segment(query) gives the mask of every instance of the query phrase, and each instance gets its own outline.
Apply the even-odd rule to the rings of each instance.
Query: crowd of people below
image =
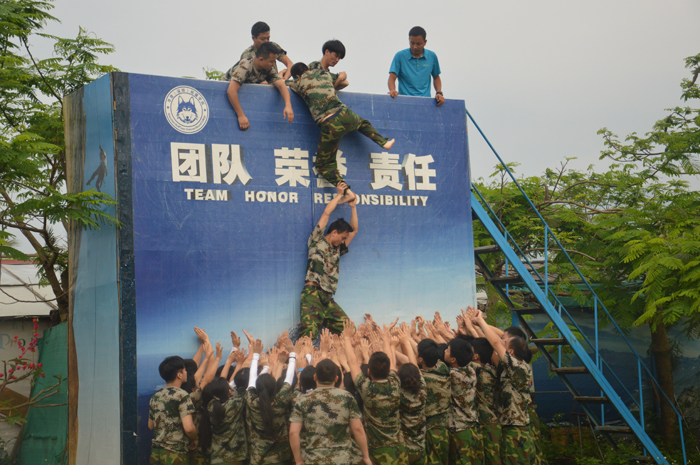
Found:
[[[323,329],[318,348],[307,335],[293,342],[286,331],[266,350],[261,341],[243,330],[248,341],[247,352],[235,332],[230,333],[233,347],[222,364],[224,350],[218,341],[214,348],[204,330],[194,328],[201,345],[192,359],[170,356],[161,363],[158,371],[167,384],[150,398],[148,426],[153,432],[151,464],[177,465],[234,464],[264,465],[281,464],[388,464],[543,464],[539,444],[539,425],[531,395],[532,381],[531,354],[524,331],[517,326],[501,330],[488,324],[482,312],[470,307],[458,316],[454,330],[437,312],[431,321],[419,316],[409,322],[378,325],[368,313],[359,327],[347,318],[339,335]]]

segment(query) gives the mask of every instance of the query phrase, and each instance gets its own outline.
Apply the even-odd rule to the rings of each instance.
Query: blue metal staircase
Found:
[[[588,416],[595,431],[602,433],[612,439],[613,434],[636,435],[643,447],[645,454],[631,459],[669,465],[667,461],[647,433],[645,426],[643,379],[651,383],[657,395],[656,401],[669,403],[678,417],[684,465],[688,464],[683,436],[682,417],[675,405],[666,395],[643,360],[632,346],[619,326],[587,280],[583,275],[477,124],[467,111],[467,115],[529,204],[534,214],[538,217],[544,232],[544,266],[536,267],[518,245],[476,187],[472,185],[472,209],[474,219],[478,219],[493,239],[494,244],[475,248],[475,260],[486,281],[491,284],[512,312],[513,318],[517,320],[550,365],[550,370],[558,376]],[[593,334],[587,334],[577,322],[550,285],[548,261],[551,254],[556,254],[558,259],[567,261],[583,283],[594,314]],[[616,332],[616,336],[622,339],[636,363],[638,382],[638,395],[633,395],[604,358],[600,351],[599,330],[606,324]],[[538,338],[528,323],[529,315],[546,315],[556,327],[558,337]],[[600,396],[582,395],[571,380],[571,376],[591,376],[600,388]],[[535,305],[519,306],[511,299],[510,286],[527,287],[536,301]],[[500,254],[505,261],[505,276],[498,275],[490,270],[484,257],[488,254]],[[614,407],[625,426],[605,424],[606,405]],[[568,346],[577,357],[582,366],[565,366],[567,357],[562,357],[562,348]]]

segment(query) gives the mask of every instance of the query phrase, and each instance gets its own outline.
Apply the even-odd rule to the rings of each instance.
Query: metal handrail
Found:
[[[476,128],[514,184],[526,200],[544,227],[546,240],[548,232],[552,236],[560,252],[562,252],[593,297],[594,305],[603,309],[608,318],[631,351],[637,357],[639,370],[638,375],[640,383],[642,374],[641,367],[643,367],[647,374],[676,414],[679,420],[681,444],[683,451],[684,463],[687,463],[686,453],[683,435],[682,416],[674,404],[666,394],[641,357],[634,348],[593,288],[556,236],[508,167],[469,112],[465,109],[466,114]],[[491,214],[495,217],[502,228],[507,234],[507,230],[493,211],[475,186],[472,186],[488,209]],[[521,257],[525,258],[531,270],[537,274],[541,282],[547,283],[535,269],[517,244],[513,241]],[[588,339],[568,313],[569,318],[575,325],[586,341],[595,351],[597,360],[601,360],[598,349],[592,345]],[[551,291],[545,284],[545,296]],[[562,309],[566,307],[554,296]],[[640,399],[643,406],[643,394],[640,389]],[[596,323],[596,343],[597,339],[598,327]],[[608,365],[609,372],[614,373]]]

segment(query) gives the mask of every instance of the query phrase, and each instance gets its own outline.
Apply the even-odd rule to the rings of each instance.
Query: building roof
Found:
[[[54,299],[54,293],[49,286],[43,287],[39,286],[39,278],[37,274],[37,267],[31,262],[25,262],[14,260],[0,260],[0,319],[13,318],[44,317],[49,316],[50,312],[58,308]]]

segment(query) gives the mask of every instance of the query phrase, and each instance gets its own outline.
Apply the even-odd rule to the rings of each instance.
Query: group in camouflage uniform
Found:
[[[422,368],[421,370],[427,386],[427,394],[425,411],[426,419],[426,432],[425,445],[427,465],[448,465],[450,447],[448,423],[451,403],[451,390],[450,369],[439,359],[432,368]]]

